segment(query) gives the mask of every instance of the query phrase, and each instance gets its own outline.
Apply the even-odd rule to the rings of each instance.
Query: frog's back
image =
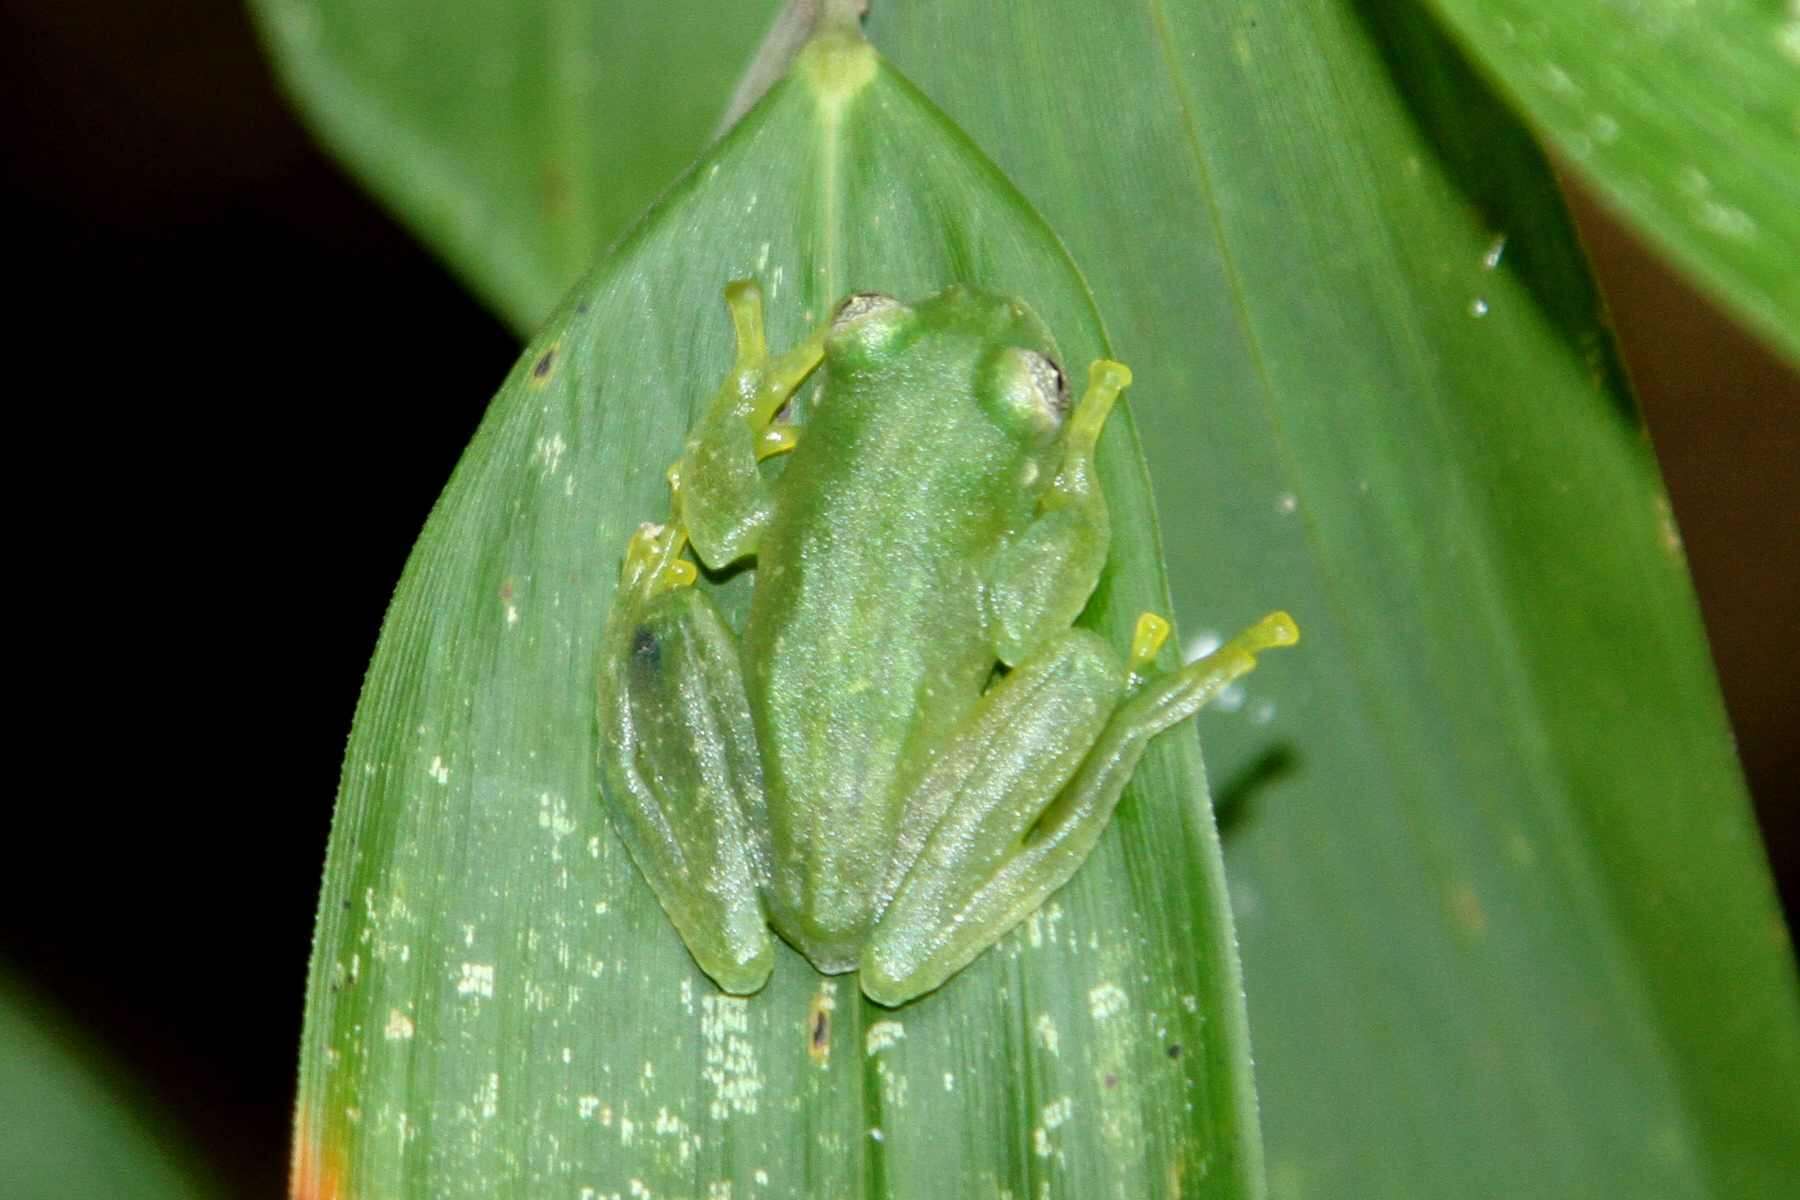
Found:
[[[777,508],[758,552],[756,591],[744,638],[747,683],[768,779],[774,856],[770,912],[778,929],[825,969],[854,967],[896,839],[907,766],[921,764],[977,699],[997,661],[982,609],[982,571],[995,546],[1027,520],[1035,504],[1036,451],[993,422],[974,393],[973,360],[980,342],[903,356],[894,372],[828,375],[825,392],[782,476]]]

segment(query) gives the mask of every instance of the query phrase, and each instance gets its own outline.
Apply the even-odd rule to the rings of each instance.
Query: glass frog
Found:
[[[1153,667],[1168,624],[1146,613],[1124,661],[1096,633],[1074,626],[1104,570],[1111,531],[1094,459],[1098,436],[1130,373],[1121,363],[1096,361],[1079,402],[1072,404],[1049,331],[1024,302],[959,285],[912,305],[878,294],[852,294],[806,342],[778,356],[767,350],[758,288],[746,280],[726,288],[737,358],[670,469],[671,517],[632,536],[603,640],[599,699],[602,780],[616,828],[697,962],[726,992],[755,992],[773,969],[771,928],[827,974],[858,969],[865,994],[893,1006],[937,988],[1066,883],[1095,845],[1150,738],[1196,711],[1271,648],[1297,640],[1294,622],[1275,612],[1206,658],[1167,673]],[[687,547],[712,571],[754,560],[753,595],[741,631],[732,630],[700,587]],[[790,402],[815,369],[824,374],[803,426],[788,421]],[[785,454],[779,474],[760,463]]]

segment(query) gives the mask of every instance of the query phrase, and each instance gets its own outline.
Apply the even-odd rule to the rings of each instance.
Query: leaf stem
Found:
[[[728,132],[777,80],[786,74],[799,50],[814,36],[831,30],[861,37],[861,20],[869,9],[871,0],[790,0],[773,22],[737,85],[713,134],[715,140]]]

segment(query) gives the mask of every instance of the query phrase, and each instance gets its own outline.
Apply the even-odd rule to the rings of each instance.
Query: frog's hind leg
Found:
[[[626,553],[623,575],[604,632],[598,702],[601,778],[613,825],[697,963],[725,991],[745,994],[761,988],[771,973],[774,951],[759,893],[768,876],[767,813],[761,767],[734,637],[710,601],[694,587],[694,567],[680,556],[683,540],[679,527],[648,524],[635,533]]]
[[[896,1005],[937,987],[1039,906],[1077,871],[1102,833],[1150,738],[1189,716],[1254,665],[1258,652],[1297,641],[1298,631],[1286,614],[1276,612],[1203,659],[1167,675],[1143,679],[1169,627],[1150,613],[1141,618],[1127,668],[1092,632],[1070,629],[1030,657],[985,694],[968,722],[935,759],[912,794],[895,874],[883,895],[892,897],[869,940],[861,965],[863,991],[879,1003]]]
[[[770,512],[769,490],[757,466],[762,459],[791,450],[798,440],[798,427],[777,422],[775,418],[822,359],[825,331],[823,327],[794,349],[771,357],[766,343],[761,292],[753,280],[737,280],[727,286],[725,296],[736,338],[735,363],[690,431],[681,457],[670,469],[676,520],[685,525],[696,552],[708,566],[719,569],[753,552]]]

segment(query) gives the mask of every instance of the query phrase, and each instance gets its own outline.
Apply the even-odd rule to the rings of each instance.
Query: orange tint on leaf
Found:
[[[343,1156],[340,1148],[322,1144],[315,1138],[310,1121],[304,1115],[299,1118],[294,1145],[290,1191],[291,1200],[348,1200],[344,1182]]]

